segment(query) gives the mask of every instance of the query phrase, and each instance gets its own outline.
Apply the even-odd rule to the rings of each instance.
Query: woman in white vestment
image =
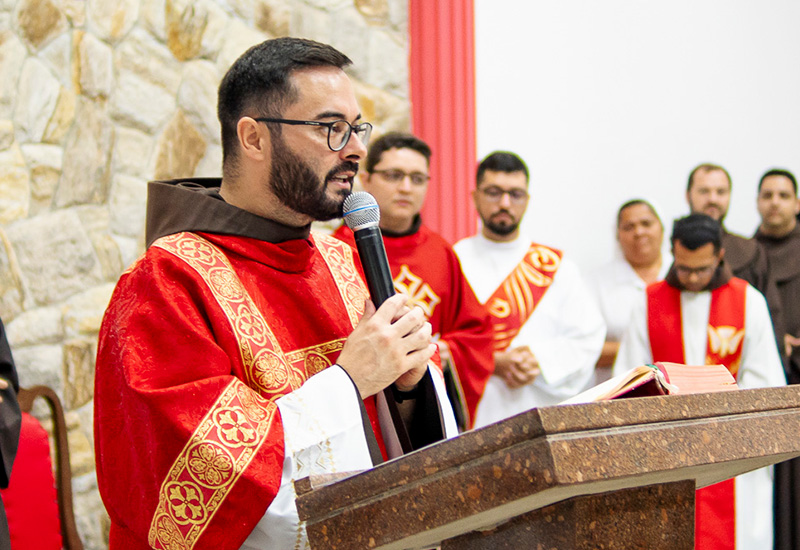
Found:
[[[606,341],[598,363],[599,367],[611,367],[618,350],[620,341],[628,325],[634,305],[641,300],[647,285],[664,278],[669,267],[669,263],[663,260],[662,251],[664,227],[655,209],[649,202],[642,199],[634,199],[623,204],[618,211],[617,220],[617,239],[624,258],[616,258],[596,271],[587,282],[594,295],[607,326]],[[598,373],[598,382],[607,377],[611,369],[605,368]]]

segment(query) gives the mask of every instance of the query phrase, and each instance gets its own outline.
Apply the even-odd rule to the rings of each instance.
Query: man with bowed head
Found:
[[[151,182],[148,193],[147,252],[120,278],[100,329],[95,392],[95,438],[99,489],[111,518],[110,549],[136,550],[141,548],[248,549],[307,547],[305,527],[298,519],[292,481],[309,475],[364,470],[388,457],[403,431],[416,448],[457,432],[440,371],[427,363],[436,349],[422,309],[406,307],[406,295],[391,297],[376,311],[369,299],[351,248],[332,237],[310,233],[311,221],[340,217],[343,200],[349,194],[372,127],[361,119],[352,84],[342,69],[350,59],[329,46],[303,39],[281,38],[255,45],[235,62],[220,84],[218,110],[222,130],[223,179]],[[397,424],[380,422],[377,409],[393,405],[400,409]]]
[[[530,241],[520,236],[519,226],[529,201],[528,186],[529,174],[526,164],[514,153],[494,152],[481,162],[477,171],[477,186],[472,196],[483,225],[480,233],[457,243],[454,248],[475,294],[491,315],[494,331],[494,370],[477,411],[476,426],[483,426],[535,407],[553,405],[576,394],[592,381],[596,362],[603,346],[606,326],[576,266],[559,250]]]
[[[472,427],[477,406],[493,368],[491,324],[488,315],[476,298],[463,273],[455,253],[443,238],[425,225],[420,216],[429,183],[430,146],[415,136],[403,133],[388,133],[371,143],[361,180],[364,190],[372,194],[380,207],[380,226],[395,288],[409,296],[412,303],[422,308],[432,325],[443,365],[452,382],[448,390],[461,429]],[[343,225],[336,231],[335,236],[355,246],[354,233]]]
[[[715,219],[703,214],[693,214],[674,222],[671,240],[674,261],[664,281],[649,285],[633,313],[631,321],[621,343],[614,367],[614,375],[619,375],[639,365],[662,361],[692,365],[721,364],[726,366],[741,388],[746,389],[786,385],[783,369],[776,347],[768,309],[763,295],[745,281],[732,276],[731,270],[723,260],[726,252],[722,245],[722,227]],[[760,469],[699,490],[696,499],[696,547],[706,549],[762,550],[772,546],[772,479],[769,469]]]

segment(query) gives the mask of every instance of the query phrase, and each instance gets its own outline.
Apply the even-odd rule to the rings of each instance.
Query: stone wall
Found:
[[[365,119],[374,122],[377,132],[408,128],[407,0],[0,0],[0,308],[23,386],[46,384],[56,389],[67,409],[78,527],[87,549],[106,548],[108,521],[97,493],[92,444],[92,392],[97,333],[105,306],[118,276],[143,250],[146,184],[149,179],[220,175],[221,153],[215,107],[217,85],[228,66],[248,47],[267,38],[288,35],[308,37],[335,45],[354,60],[352,71]]]

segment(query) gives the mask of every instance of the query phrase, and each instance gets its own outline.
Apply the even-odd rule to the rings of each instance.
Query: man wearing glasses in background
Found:
[[[576,266],[558,250],[521,238],[519,226],[529,201],[528,186],[529,174],[525,163],[515,154],[496,151],[481,162],[477,172],[477,186],[472,196],[483,225],[480,233],[457,243],[454,247],[467,277],[478,298],[490,313],[494,327],[494,369],[477,412],[476,427],[490,424],[534,407],[554,405],[578,393],[593,380],[594,366],[601,352],[605,336],[605,323]]]
[[[351,61],[332,47],[302,39],[282,38],[256,45],[237,59],[220,84],[218,110],[222,131],[223,179],[152,182],[148,192],[147,252],[119,279],[101,328],[95,381],[95,435],[99,489],[111,519],[109,549],[183,548],[218,549],[306,548],[306,532],[298,518],[292,481],[310,475],[364,470],[383,460],[396,433],[405,430],[415,448],[457,433],[439,370],[427,365],[436,349],[422,309],[406,307],[407,296],[390,297],[377,311],[368,298],[350,247],[332,237],[310,233],[311,221],[337,218],[365,153],[372,126],[362,120],[351,81],[342,69]],[[376,411],[396,393],[403,397],[396,424],[381,422]]]
[[[492,330],[489,316],[478,301],[463,274],[457,258],[450,245],[439,235],[423,224],[420,214],[429,184],[430,147],[414,135],[402,133],[390,133],[382,136],[370,146],[361,180],[364,190],[372,194],[380,208],[380,225],[395,287],[410,297],[411,302],[424,310],[437,340],[440,357],[448,379],[448,393],[461,429],[471,428],[477,406],[493,368],[492,351]],[[353,231],[343,225],[333,235],[355,246]]]
[[[671,241],[674,261],[664,280],[648,286],[646,296],[634,310],[628,329],[623,337],[614,367],[614,376],[640,365],[661,360],[692,365],[723,364],[728,368],[740,388],[747,389],[785,385],[786,381],[775,341],[767,304],[762,294],[744,280],[736,278],[723,260],[724,255],[722,227],[718,221],[704,214],[693,214],[674,222]],[[697,491],[695,547],[707,549],[727,548],[754,550],[772,548],[773,533],[772,516],[773,485],[770,470],[761,469]]]

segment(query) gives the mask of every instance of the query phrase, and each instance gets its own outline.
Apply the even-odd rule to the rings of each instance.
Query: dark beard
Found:
[[[505,224],[495,223],[489,219],[490,220],[483,219],[483,225],[495,234],[502,236],[506,236],[511,234],[517,230],[519,226],[519,223],[511,223]]]
[[[327,194],[327,185],[330,178],[342,172],[349,171],[358,172],[358,163],[346,161],[331,170],[322,183],[310,167],[297,155],[290,151],[281,138],[273,135],[272,160],[270,183],[273,192],[282,203],[299,213],[307,215],[318,221],[325,221],[342,217],[342,204],[351,191],[343,190],[339,191],[336,198],[330,198]]]

